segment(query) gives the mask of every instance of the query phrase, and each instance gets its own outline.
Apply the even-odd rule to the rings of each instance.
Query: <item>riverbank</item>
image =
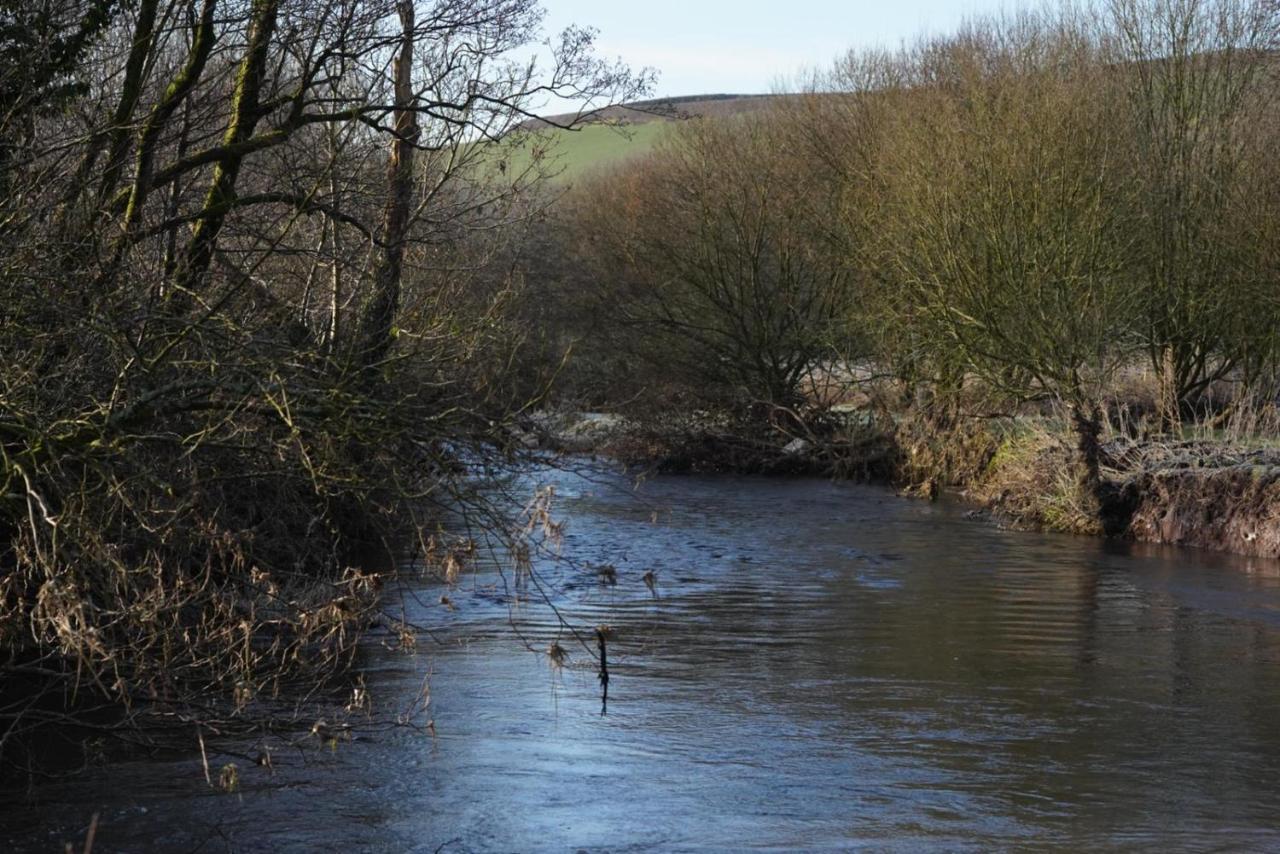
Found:
[[[936,435],[930,443],[904,445],[904,464],[898,478],[921,493],[920,482],[954,489],[1004,520],[1033,528],[1213,550],[1257,557],[1280,558],[1280,449],[1247,446],[1220,441],[1111,437],[1101,445],[1101,506],[1080,495],[1075,440],[1064,424],[1048,419],[1019,418],[984,421]]]
[[[848,409],[830,414],[821,423],[785,433],[773,428],[745,429],[722,416],[694,412],[641,422],[612,414],[561,413],[540,416],[524,441],[562,452],[606,456],[632,468],[674,473],[739,473],[855,479],[888,484],[909,495],[933,499],[943,491],[954,492],[1006,525],[1199,548],[1250,556],[1280,558],[1280,448],[1250,447],[1225,441],[1134,439],[1116,434],[1102,444],[1102,506],[1098,508],[1079,494],[1075,441],[1064,423],[1045,416],[955,420],[944,426],[915,412],[887,418],[865,410]]]

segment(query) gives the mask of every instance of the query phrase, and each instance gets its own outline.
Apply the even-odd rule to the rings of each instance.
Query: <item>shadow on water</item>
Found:
[[[1280,573],[1275,563],[1002,530],[964,519],[963,508],[906,501],[876,489],[808,481],[680,477],[650,480],[633,497],[620,477],[598,481],[547,471],[559,492],[565,551],[575,563],[541,565],[539,575],[554,603],[590,643],[568,642],[553,612],[487,571],[463,579],[442,606],[440,591],[425,591],[407,606],[412,620],[434,626],[439,643],[421,644],[416,653],[370,652],[369,692],[390,702],[415,695],[429,670],[435,737],[407,731],[276,759],[274,770],[244,769],[238,794],[216,794],[203,782],[199,757],[114,763],[70,783],[45,786],[4,808],[0,840],[16,850],[55,850],[98,810],[100,850],[375,851],[835,849],[853,846],[982,850],[1035,843],[1051,847],[1271,848],[1280,839]],[[563,641],[555,667],[543,651]],[[513,624],[539,655],[513,640]]]

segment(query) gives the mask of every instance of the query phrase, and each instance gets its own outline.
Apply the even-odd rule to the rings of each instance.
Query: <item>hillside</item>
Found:
[[[609,108],[598,113],[592,122],[640,124],[650,122],[704,116],[732,115],[763,109],[778,98],[787,96],[750,94],[705,94],[640,101]],[[575,118],[575,114],[565,113],[526,123],[526,127],[533,128],[567,124]]]
[[[589,122],[575,130],[569,131],[556,127],[573,121],[574,114],[555,115],[524,123],[522,130],[537,132],[537,147],[549,150],[555,164],[557,182],[565,183],[596,170],[612,166],[649,152],[673,122],[695,117],[740,115],[764,109],[782,95],[764,95],[709,94],[634,102],[602,111]],[[526,138],[510,158],[511,168],[518,170],[527,164],[535,145]]]

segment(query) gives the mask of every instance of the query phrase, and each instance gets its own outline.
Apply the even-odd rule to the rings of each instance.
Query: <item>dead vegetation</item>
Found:
[[[593,56],[591,33],[574,27],[544,43],[539,5],[531,0],[251,0],[73,0],[6,6],[0,34],[0,503],[0,760],[27,769],[39,765],[39,731],[89,725],[106,734],[148,720],[145,738],[192,737],[199,723],[226,734],[304,717],[307,701],[347,703],[343,673],[375,614],[392,555],[446,513],[475,511],[475,524],[500,531],[509,520],[480,505],[474,472],[496,473],[510,460],[515,417],[541,389],[513,370],[522,337],[510,314],[519,284],[503,260],[537,210],[538,164],[514,174],[491,169],[483,143],[513,129],[546,96],[571,96],[601,107],[642,94],[646,78]],[[537,64],[508,65],[505,57],[534,43],[545,47]],[[452,576],[466,556],[447,549],[440,570]],[[405,624],[399,643],[411,649],[415,630]]]
[[[941,488],[956,489],[1010,523],[1070,533],[1113,536],[1147,542],[1192,546],[1255,556],[1280,557],[1280,450],[1270,440],[1263,444],[1235,436],[1200,439],[1130,437],[1121,418],[1115,418],[1101,447],[1101,504],[1095,508],[1081,494],[1074,437],[1064,418],[1028,413],[1002,419],[964,419],[948,431],[930,430],[923,419],[904,417],[898,435],[902,444],[898,479],[907,493],[935,497]],[[1275,417],[1270,404],[1263,412],[1237,417],[1254,425]],[[1187,434],[1210,431],[1201,424],[1185,424]]]

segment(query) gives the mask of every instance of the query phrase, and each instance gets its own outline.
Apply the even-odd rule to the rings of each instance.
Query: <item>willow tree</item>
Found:
[[[952,392],[961,381],[963,370],[952,358],[937,359],[938,352],[920,345],[921,331],[913,320],[917,309],[910,290],[903,287],[893,268],[900,253],[900,233],[894,226],[898,202],[895,169],[904,162],[898,151],[902,135],[913,133],[903,125],[936,83],[930,67],[913,51],[850,51],[833,69],[810,80],[803,98],[788,101],[791,122],[788,134],[795,150],[808,153],[825,181],[835,187],[833,212],[821,234],[833,253],[858,281],[858,299],[850,303],[847,322],[863,341],[863,360],[874,363],[878,374],[895,379],[904,396],[941,403],[931,414],[949,418]]]
[[[1260,307],[1251,283],[1259,255],[1268,251],[1241,216],[1260,177],[1257,157],[1274,158],[1248,143],[1277,96],[1275,53],[1280,47],[1280,7],[1269,0],[1113,0],[1106,10],[1107,56],[1127,97],[1114,119],[1124,125],[1126,146],[1115,154],[1123,159],[1131,204],[1124,227],[1133,238],[1130,273],[1143,298],[1142,339],[1164,392],[1164,421],[1171,427],[1207,386],[1232,372],[1258,350],[1260,329],[1251,321]]]
[[[1054,397],[1070,407],[1081,451],[1081,485],[1087,498],[1099,487],[1099,395],[1112,371],[1127,354],[1135,292],[1123,275],[1124,235],[1118,217],[1112,90],[1083,27],[1069,20],[1024,16],[1011,21],[974,25],[953,39],[934,42],[915,54],[919,84],[902,100],[883,165],[889,177],[883,273],[904,290],[919,343],[940,362],[947,363],[1016,399]]]
[[[648,160],[618,173],[603,176],[583,191],[579,232],[598,269],[600,322],[632,332],[639,357],[653,361],[706,397],[792,408],[804,401],[804,382],[822,362],[834,359],[852,289],[846,267],[834,261],[821,236],[831,200],[803,158],[786,156],[776,117],[762,113],[729,118],[690,121],[674,129]]]

